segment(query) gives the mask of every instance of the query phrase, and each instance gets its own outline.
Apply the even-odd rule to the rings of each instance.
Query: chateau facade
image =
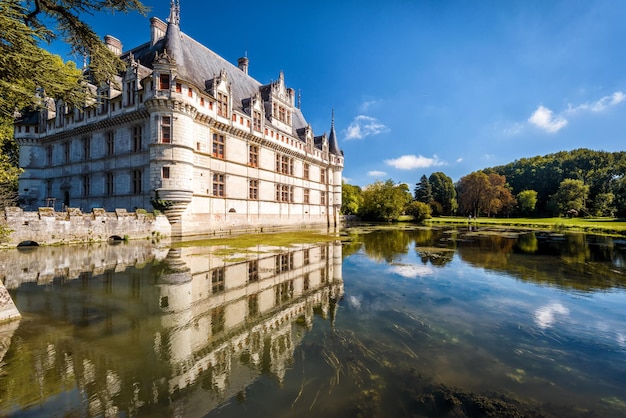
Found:
[[[172,226],[172,236],[187,236],[233,229],[254,229],[268,226],[337,225],[341,203],[341,183],[344,158],[337,141],[333,119],[328,135],[315,136],[297,104],[294,89],[286,87],[282,71],[276,81],[263,85],[248,75],[249,60],[244,56],[233,65],[181,31],[179,4],[172,2],[168,23],[154,17],[150,21],[150,41],[123,53],[121,41],[111,36],[105,36],[105,42],[128,66],[113,82],[103,86],[90,86],[96,97],[93,104],[80,109],[67,107],[62,101],[49,99],[43,110],[23,115],[16,120],[15,137],[20,146],[20,166],[25,169],[19,181],[20,202],[25,210],[34,210],[42,206],[54,206],[58,211],[70,207],[88,211],[94,208],[113,210],[159,209],[165,213]]]

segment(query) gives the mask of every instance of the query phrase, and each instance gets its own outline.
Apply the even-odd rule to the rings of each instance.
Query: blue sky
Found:
[[[344,178],[350,183],[364,186],[378,180],[392,179],[414,185],[422,175],[441,170],[455,181],[470,172],[528,157],[584,147],[596,150],[623,151],[626,137],[626,16],[626,0],[450,1],[441,0],[333,1],[298,2],[290,0],[220,2],[181,0],[181,30],[232,62],[246,53],[250,60],[250,75],[264,84],[276,79],[283,69],[287,86],[301,92],[303,112],[317,135],[330,130],[332,108],[340,146],[345,154]],[[152,9],[146,17],[130,14],[84,16],[98,34],[118,37],[126,50],[149,40],[149,17],[168,18],[169,0],[143,2]],[[56,44],[52,52],[63,53]]]

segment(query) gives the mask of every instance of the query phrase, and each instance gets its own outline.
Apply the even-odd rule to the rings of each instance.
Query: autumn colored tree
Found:
[[[504,211],[508,213],[513,207],[515,203],[515,199],[512,194],[504,176],[494,173],[490,173],[488,176],[490,186],[487,192],[485,209],[488,217],[495,215]]]
[[[458,182],[456,187],[457,191],[457,196],[459,207],[462,212],[473,216],[478,217],[481,212],[486,212],[489,193],[491,185],[489,181],[489,177],[483,172],[478,171],[469,174],[461,178]]]

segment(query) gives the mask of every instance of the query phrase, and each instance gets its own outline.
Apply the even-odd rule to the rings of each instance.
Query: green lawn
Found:
[[[483,226],[509,227],[541,229],[560,229],[575,230],[586,232],[609,234],[626,235],[626,219],[620,218],[485,218],[472,219],[471,224]],[[433,217],[425,222],[429,225],[441,224],[464,225],[468,225],[468,218],[464,217]]]

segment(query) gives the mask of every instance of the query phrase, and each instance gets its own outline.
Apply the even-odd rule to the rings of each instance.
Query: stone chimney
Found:
[[[106,35],[104,38],[105,42],[106,45],[109,50],[118,56],[122,54],[122,44],[120,40],[110,35]]]
[[[167,29],[167,24],[161,20],[156,17],[152,17],[150,20],[151,26],[151,45],[154,45],[160,39],[165,36]]]
[[[238,59],[238,68],[242,71],[247,75],[248,75],[249,59],[246,57],[242,57]]]

